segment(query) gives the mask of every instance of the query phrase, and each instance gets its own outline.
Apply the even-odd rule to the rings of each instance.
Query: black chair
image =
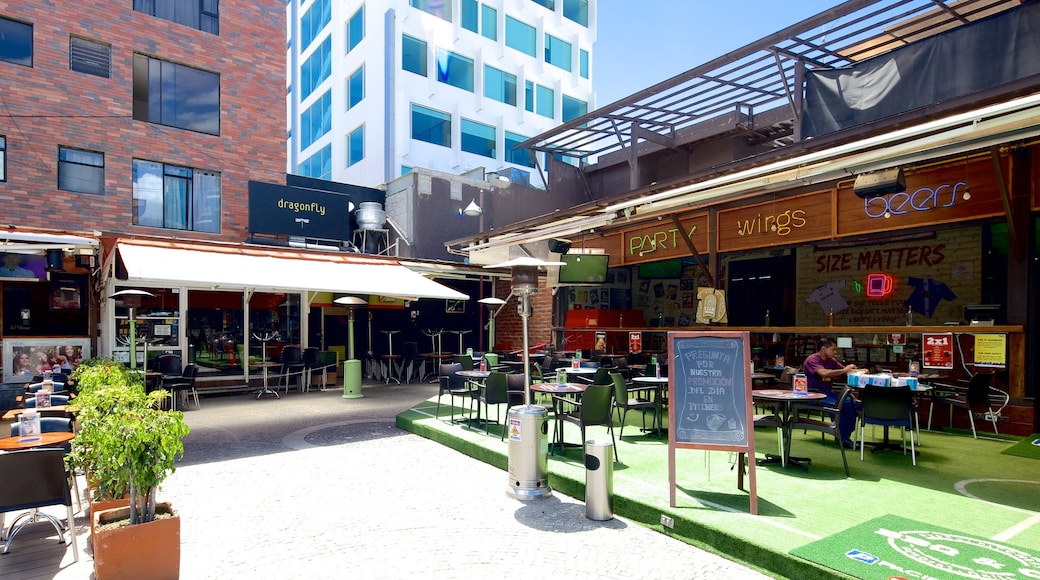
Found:
[[[909,387],[893,387],[867,386],[862,390],[861,397],[860,424],[860,433],[859,442],[862,462],[864,455],[864,449],[865,445],[864,432],[866,424],[882,426],[886,428],[886,441],[880,445],[876,446],[873,451],[890,446],[887,441],[888,427],[900,427],[902,431],[902,448],[905,455],[906,449],[906,430],[910,429],[910,438],[912,463],[916,467],[916,452],[914,446],[914,431],[915,403],[913,397],[913,393]]]
[[[405,382],[410,383],[413,376],[417,376],[421,379],[422,372],[420,367],[425,359],[420,356],[418,342],[414,341],[405,341],[402,346],[402,368],[405,375]]]
[[[67,417],[63,417],[47,416],[45,415],[40,417],[40,433],[50,433],[73,432],[73,424],[71,419]],[[78,484],[73,471],[65,471],[72,488],[76,490],[76,496],[78,508],[80,509]],[[10,433],[11,437],[17,437],[21,435],[20,423],[17,421],[11,424]],[[53,447],[60,450],[64,453],[70,453],[72,444],[67,442]],[[2,521],[0,521],[0,530],[3,529]]]
[[[820,432],[822,438],[829,434],[834,438],[841,452],[846,477],[850,477],[850,471],[848,465],[844,446],[842,442],[839,427],[842,415],[842,410],[847,398],[851,396],[852,390],[846,387],[834,406],[819,404],[806,405],[802,404],[795,404],[792,413],[792,430],[798,429],[816,431]],[[862,435],[859,443],[862,445]]]
[[[474,370],[473,358],[469,355],[464,353],[462,354],[457,354],[453,355],[453,361],[458,364],[462,364],[462,370]]]
[[[563,455],[564,445],[564,432],[563,427],[566,422],[578,425],[581,431],[583,454],[586,438],[586,428],[590,426],[606,426],[610,433],[614,449],[615,461],[618,461],[617,448],[613,430],[613,412],[612,405],[613,385],[590,385],[583,394],[580,401],[558,395],[553,395],[554,403],[556,407],[556,434],[559,452]]]
[[[645,419],[645,414],[648,409],[654,411],[654,425],[658,419],[656,404],[646,396],[639,396],[646,393],[651,389],[643,388],[630,388],[621,374],[616,372],[608,373],[614,389],[614,405],[620,421],[620,429],[617,437],[622,438],[628,409],[639,409],[642,413],[642,426],[644,431],[646,430]]]
[[[575,375],[576,381],[577,383],[578,381],[596,385],[612,385],[613,381],[609,375],[609,369],[602,367],[597,367],[591,379],[581,375]]]
[[[450,395],[451,411],[451,421],[454,422],[454,398],[459,397],[468,398],[470,401],[470,411],[472,414],[472,407],[476,397],[478,390],[472,387],[468,381],[463,377],[456,374],[456,371],[464,370],[461,364],[455,363],[439,364],[439,372],[438,376],[440,385],[435,416],[439,417],[439,409],[443,395],[446,393]]]
[[[58,533],[60,543],[65,543],[61,522],[49,514],[38,511],[38,508],[63,504],[67,509],[67,528],[70,533],[75,562],[79,561],[78,547],[75,533],[71,491],[63,459],[64,451],[51,447],[0,454],[0,472],[6,475],[0,479],[0,530],[3,529],[5,513],[13,511],[30,510],[17,516],[11,524],[2,553],[8,553],[12,541],[26,524],[34,522],[36,518],[42,518],[50,522]]]
[[[183,392],[190,392],[195,402],[197,409],[200,406],[196,386],[196,381],[199,370],[198,366],[190,363],[179,376],[173,376],[162,379],[162,388],[169,391],[171,395],[171,409],[176,410],[177,406],[177,402]]]
[[[998,434],[997,419],[1009,401],[1008,393],[992,386],[993,375],[988,373],[976,373],[970,380],[966,389],[962,389],[952,385],[940,384],[933,384],[933,395],[930,400],[927,429],[931,431],[931,422],[933,409],[936,403],[949,405],[949,423],[952,427],[953,408],[966,409],[973,436],[977,440],[977,435],[974,420],[974,413],[976,409],[983,410],[985,418],[991,422],[994,430],[994,434]]]
[[[300,393],[307,390],[304,380],[304,375],[306,367],[303,358],[302,347],[294,345],[284,346],[281,352],[282,376],[284,390],[284,394],[287,394],[290,381],[294,375],[300,377]]]
[[[492,371],[487,378],[483,388],[478,396],[478,400],[484,407],[484,420],[486,424],[490,422],[489,408],[493,404],[496,408],[496,423],[501,423],[501,414],[500,405],[504,403],[509,403],[508,383],[507,374],[496,371]],[[505,426],[503,426],[501,439],[504,439]]]
[[[526,395],[526,380],[524,374],[520,373],[510,373],[506,375],[507,381],[507,385],[508,403],[510,407],[522,405],[525,403]]]
[[[306,385],[305,390],[309,390],[312,380],[313,373],[316,371],[321,371],[322,381],[320,390],[325,391],[327,387],[328,371],[329,365],[324,364],[321,359],[321,353],[319,347],[308,347],[303,350],[303,360],[305,372],[304,384]]]

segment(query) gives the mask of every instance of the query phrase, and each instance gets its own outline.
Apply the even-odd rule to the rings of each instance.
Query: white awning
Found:
[[[321,291],[405,298],[423,298],[467,300],[468,296],[420,275],[394,261],[332,254],[319,254],[294,251],[245,248],[238,246],[189,246],[181,244],[145,244],[118,242],[117,247],[130,280],[140,282],[176,283],[213,288],[245,288],[268,291]]]

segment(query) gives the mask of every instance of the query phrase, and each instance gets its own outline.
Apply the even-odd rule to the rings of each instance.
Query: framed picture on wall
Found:
[[[465,301],[461,300],[446,300],[445,313],[465,313]]]

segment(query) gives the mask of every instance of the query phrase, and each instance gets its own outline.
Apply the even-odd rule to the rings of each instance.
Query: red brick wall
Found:
[[[532,308],[532,314],[528,320],[528,329],[529,345],[536,345],[540,343],[550,343],[552,339],[553,313],[553,298],[551,292],[545,285],[545,279],[539,279],[539,291],[531,296]],[[521,350],[523,343],[523,331],[522,320],[517,311],[517,304],[518,298],[512,297],[496,318],[495,333],[497,343],[508,342],[510,350]],[[497,297],[504,299],[508,298],[509,290],[508,283],[498,284]]]
[[[0,118],[0,135],[7,137],[7,182],[0,182],[4,203],[2,224],[67,232],[103,231],[107,233],[153,235],[240,242],[247,236],[247,184],[249,180],[285,183],[285,5],[277,0],[225,0],[220,3],[220,36],[213,35],[134,11],[129,0],[59,3],[24,0],[20,2],[0,2],[0,15],[33,24],[34,52],[32,68],[0,62],[4,109]],[[218,235],[132,226],[132,158],[136,158],[221,172],[223,225]],[[220,74],[220,136],[214,136],[132,120],[132,65],[135,52]],[[103,196],[57,190],[57,148],[61,145],[104,152],[105,156],[105,192]],[[69,35],[112,45],[111,79],[69,71]]]

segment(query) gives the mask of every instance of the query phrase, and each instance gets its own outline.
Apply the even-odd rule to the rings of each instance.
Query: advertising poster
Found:
[[[937,369],[952,370],[954,367],[953,354],[953,333],[923,333],[922,338],[922,367],[928,369]]]
[[[629,352],[633,354],[637,354],[642,352],[642,334],[639,332],[629,332]]]
[[[974,336],[975,340],[975,347],[974,351],[975,361],[975,365],[979,367],[989,367],[1004,368],[1006,365],[1006,335],[1002,334],[979,334]]]

